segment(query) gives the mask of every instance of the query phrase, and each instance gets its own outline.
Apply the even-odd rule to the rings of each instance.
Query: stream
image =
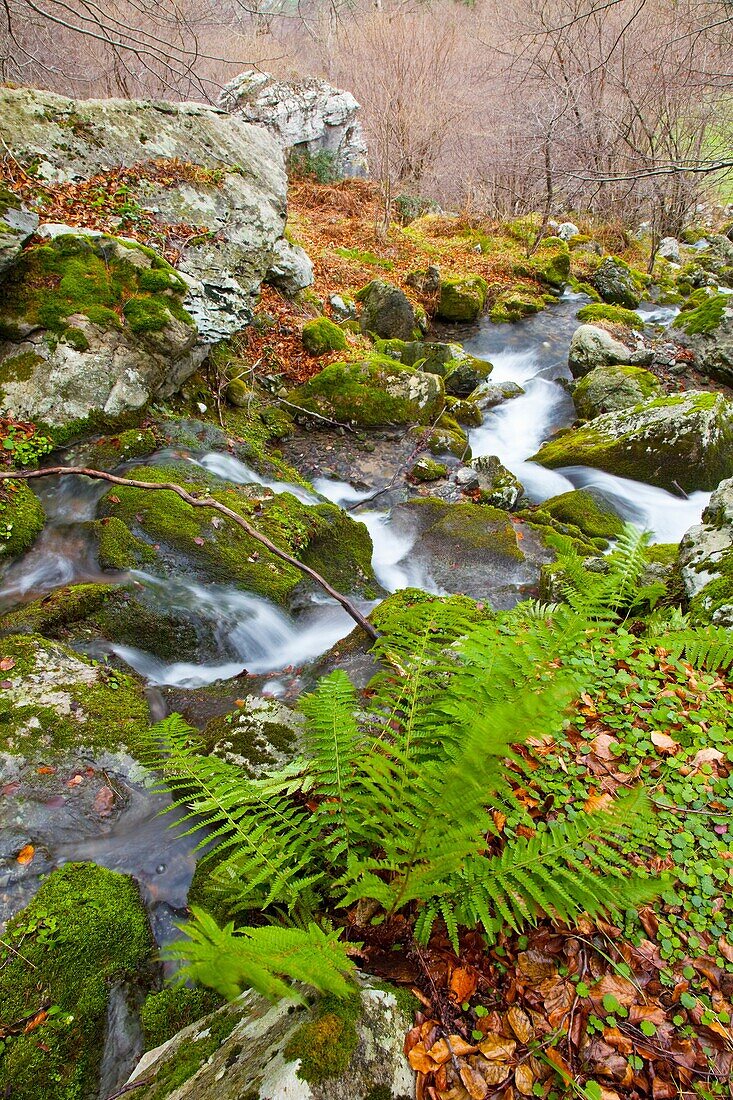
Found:
[[[246,673],[262,676],[262,694],[284,695],[292,684],[293,668],[310,664],[351,631],[355,624],[345,611],[327,599],[314,596],[296,617],[259,597],[225,585],[197,583],[182,575],[164,581],[143,572],[103,573],[96,562],[93,539],[82,526],[92,518],[106,486],[80,478],[46,480],[33,484],[49,519],[34,547],[21,559],[7,565],[0,576],[0,611],[6,611],[65,585],[82,582],[137,582],[155,606],[187,612],[215,637],[219,656],[204,664],[193,659],[165,662],[140,647],[111,643],[86,650],[99,659],[115,658],[139,674],[147,683],[155,718],[166,710],[161,689],[193,690]],[[94,772],[122,792],[123,811],[103,825],[90,823],[85,802],[68,797],[60,777],[57,789],[27,779],[5,758],[3,794],[13,793],[24,783],[23,798],[3,797],[0,825],[0,925],[30,899],[42,874],[69,860],[86,859],[135,876],[149,910],[158,944],[165,944],[175,935],[174,922],[182,917],[195,862],[195,838],[178,836],[171,817],[159,815],[169,802],[166,795],[151,790],[149,781],[132,761],[115,758],[93,763]],[[487,320],[462,339],[466,350],[495,364],[490,382],[513,381],[526,392],[485,413],[484,424],[468,433],[474,457],[494,454],[520,479],[533,503],[580,486],[598,489],[624,517],[652,532],[654,541],[675,542],[699,519],[710,494],[696,491],[686,500],[663,490],[584,467],[547,470],[527,461],[553,432],[574,422],[574,406],[564,382],[570,379],[566,355],[583,297],[567,293],[556,306],[515,325],[493,325]],[[350,508],[352,516],[367,525],[374,546],[373,567],[380,585],[389,593],[410,586],[441,594],[425,563],[412,556],[416,537],[392,522],[391,505],[405,499],[386,494],[371,500],[374,491],[322,476],[313,483],[318,497],[305,488],[264,478],[231,455],[216,452],[188,453],[182,456],[215,476],[237,484],[257,483],[292,493],[307,504],[326,499]],[[110,1012],[110,1048],[126,1052],[104,1062],[119,1067],[105,1071],[105,1089],[111,1092],[123,1080],[140,1047],[123,995],[117,990]],[[10,855],[31,841],[39,853],[30,865],[20,866]],[[643,319],[662,326],[670,323],[675,310],[647,310]],[[172,451],[162,451],[145,461],[158,464],[171,459]],[[361,602],[360,609],[367,614],[376,604]]]

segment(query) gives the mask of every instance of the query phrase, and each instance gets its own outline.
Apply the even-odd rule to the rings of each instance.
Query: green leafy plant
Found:
[[[41,457],[51,451],[53,447],[51,440],[40,434],[19,429],[11,425],[7,429],[2,440],[2,446],[4,450],[9,452],[11,464],[16,467],[35,465]]]
[[[345,949],[332,933],[320,933],[316,920],[356,903],[356,922],[388,920],[400,911],[414,917],[414,937],[425,944],[438,917],[443,921],[455,950],[459,950],[459,929],[481,927],[491,942],[505,925],[517,930],[543,916],[565,923],[582,913],[603,914],[635,907],[657,894],[661,885],[634,868],[628,852],[645,838],[649,817],[646,794],[634,789],[607,809],[544,822],[534,835],[497,834],[493,811],[512,812],[511,747],[524,740],[558,735],[581,680],[570,659],[580,646],[591,646],[635,591],[645,563],[642,538],[627,531],[601,580],[582,591],[568,588],[568,603],[543,610],[525,605],[508,616],[470,625],[448,607],[418,632],[398,621],[374,646],[381,668],[365,705],[343,672],[333,672],[300,704],[306,716],[305,758],[263,779],[246,779],[239,769],[213,756],[202,756],[195,731],[174,715],[154,728],[162,751],[155,758],[191,830],[207,825],[211,879],[233,914],[259,909],[270,919],[284,909],[300,929],[221,928],[200,910],[185,929],[190,939],[175,945],[175,957],[189,961],[188,974],[230,996],[249,983],[272,997],[281,993],[288,976],[337,994],[348,971]],[[274,936],[294,936],[293,951],[274,949]],[[297,951],[308,935],[310,955]]]

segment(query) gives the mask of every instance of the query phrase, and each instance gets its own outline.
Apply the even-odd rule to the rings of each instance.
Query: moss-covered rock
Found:
[[[436,461],[428,457],[424,456],[419,459],[410,470],[410,477],[416,481],[421,482],[429,482],[439,480],[447,475],[447,467],[442,463]]]
[[[451,361],[454,365],[448,364],[449,368],[444,377],[445,393],[451,396],[461,398],[468,398],[477,387],[488,378],[493,369],[493,365],[489,362],[464,353],[459,359]]]
[[[360,319],[361,332],[371,334],[383,339],[397,339],[409,341],[419,338],[421,330],[415,310],[407,296],[398,287],[376,278],[355,294],[356,300],[362,304]]]
[[[543,446],[532,460],[551,468],[579,465],[593,466],[624,477],[647,482],[675,492],[678,486],[686,491],[715,488],[721,480],[733,474],[733,405],[720,394],[689,391],[683,394],[649,399],[633,408],[599,416],[580,428],[566,432]]]
[[[206,751],[239,766],[249,775],[255,776],[264,770],[273,770],[289,762],[296,753],[304,721],[303,716],[278,700],[259,696],[249,696],[239,702],[237,709],[224,715],[210,720],[203,733],[202,740]]]
[[[485,307],[488,289],[486,281],[480,276],[470,276],[466,277],[444,278],[440,282],[438,302],[435,314],[439,320],[457,323],[468,323],[476,321],[482,313]]]
[[[0,640],[0,653],[6,662],[14,662],[5,673],[0,690],[0,750],[36,760],[47,760],[65,749],[83,747],[93,750],[129,748],[134,751],[144,745],[149,723],[148,705],[141,685],[130,676],[94,663],[59,642],[49,641],[37,635],[10,635]]]
[[[591,277],[591,281],[604,302],[633,310],[640,304],[648,279],[616,256],[608,256],[600,265]]]
[[[199,987],[179,986],[170,986],[149,995],[140,1009],[140,1018],[146,1050],[152,1050],[175,1036],[179,1031],[219,1008],[222,1002],[222,998],[211,990]]]
[[[135,537],[123,521],[116,517],[108,516],[90,525],[98,540],[98,558],[101,568],[121,571],[142,568],[155,562],[158,554],[153,546]]]
[[[161,577],[184,569],[200,579],[230,584],[286,605],[304,579],[300,570],[280,560],[239,527],[210,510],[191,507],[173,493],[115,486],[100,502],[100,513],[121,521],[137,539],[147,542],[157,555],[147,568]],[[354,591],[371,591],[373,576],[371,561],[372,544],[367,529],[334,504],[306,505],[289,493],[275,494],[259,485],[230,485],[186,464],[175,464],[129,470],[129,477],[155,482],[174,482],[200,495],[207,489],[213,498],[229,506],[278,546],[316,570],[338,588]]]
[[[0,488],[0,559],[16,557],[27,551],[35,541],[45,524],[45,514],[39,500],[24,481],[5,481]]]
[[[733,480],[729,479],[721,483],[711,497],[700,524],[690,529],[682,539],[679,550],[679,566],[692,623],[713,623],[720,626],[733,627]]]
[[[643,329],[644,324],[641,318],[633,309],[629,309],[604,303],[590,303],[579,310],[577,316],[578,320],[584,323],[592,323],[596,321],[605,321],[615,325],[619,325],[639,330]]]
[[[153,946],[146,914],[136,887],[128,877],[91,864],[71,863],[50,874],[29,906],[10,921],[0,945],[0,1018],[9,1025],[0,1048],[0,1089],[15,1100],[71,1100],[96,1096],[107,1018],[107,1000],[112,983],[139,981],[152,956]],[[16,1026],[33,1019],[35,1027]]]
[[[551,498],[543,503],[541,509],[552,517],[564,523],[570,524],[580,529],[589,538],[607,540],[614,539],[620,535],[624,525],[623,521],[601,493],[591,488],[571,491]]]
[[[601,414],[635,406],[646,399],[658,393],[661,388],[659,380],[644,368],[627,365],[607,365],[597,367],[579,380],[573,388],[573,398],[579,417],[589,419]]]
[[[488,455],[477,458],[473,461],[472,465],[477,471],[482,502],[510,512],[516,508],[524,495],[524,487],[516,477],[501,462],[497,456]]]
[[[653,358],[652,352],[644,347],[634,347],[634,340],[630,338],[623,341],[617,339],[603,327],[595,324],[583,324],[575,331],[571,340],[568,355],[568,364],[574,378],[580,378],[599,367],[624,364],[628,365],[641,366],[648,364]]]
[[[563,289],[568,280],[570,273],[570,252],[567,242],[557,237],[546,237],[531,257],[524,258],[514,265],[514,273],[521,276],[531,277],[558,291]]]
[[[695,308],[680,313],[669,331],[673,339],[687,348],[693,353],[696,367],[709,378],[729,385],[733,384],[733,309],[729,296],[715,295],[699,301]]]
[[[689,308],[683,308],[673,322],[673,328],[682,329],[687,335],[692,336],[711,333],[719,327],[723,321],[729,304],[729,296],[721,294],[699,296],[689,303]]]
[[[73,448],[68,455],[68,463],[106,470],[113,470],[120,465],[131,460],[149,456],[157,450],[158,444],[154,432],[146,428],[131,428],[110,436],[105,436]]]
[[[495,323],[512,323],[539,312],[544,309],[547,303],[544,295],[536,294],[526,288],[520,287],[514,289],[500,292],[489,311],[490,320]]]
[[[347,346],[346,336],[341,328],[328,318],[324,316],[309,321],[304,324],[302,331],[302,340],[304,348],[312,355],[319,356],[335,351],[344,350]]]
[[[471,450],[467,435],[456,421],[451,417],[445,416],[433,427],[428,429],[412,428],[410,434],[417,446],[437,456],[451,455],[464,461],[468,461],[471,456]]]
[[[300,407],[341,422],[345,421],[367,428],[393,424],[398,425],[433,422],[441,413],[445,400],[443,383],[437,376],[398,364],[388,356],[375,354],[362,361],[331,364],[304,384],[291,391],[287,398]]]
[[[448,397],[446,407],[449,415],[461,425],[469,427],[479,427],[483,422],[483,414],[481,406],[473,400],[464,400]]]
[[[512,381],[488,382],[483,383],[473,391],[469,400],[483,410],[493,408],[509,400],[524,394],[525,390],[520,386]]]

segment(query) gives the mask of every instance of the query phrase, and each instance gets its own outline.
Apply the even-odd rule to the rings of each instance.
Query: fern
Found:
[[[231,1001],[247,986],[273,1000],[288,995],[301,1002],[305,999],[283,979],[305,983],[320,992],[343,997],[353,992],[353,984],[348,980],[356,968],[347,955],[347,949],[334,932],[326,932],[312,922],[306,929],[269,926],[235,929],[231,923],[222,928],[203,910],[192,907],[193,921],[179,927],[189,939],[173,943],[166,950],[167,958],[184,962],[176,977],[181,983],[190,980],[214,989]]]
[[[684,657],[692,666],[714,672],[718,670],[727,671],[733,666],[733,631],[723,627],[709,626],[692,628],[684,624],[683,627],[658,636],[652,639],[651,644],[656,644],[667,649],[674,658]]]

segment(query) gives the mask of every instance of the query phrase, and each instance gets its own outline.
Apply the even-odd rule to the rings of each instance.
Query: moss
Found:
[[[471,427],[479,427],[483,422],[483,413],[478,404],[471,400],[463,400],[452,398],[447,398],[447,406],[450,414],[458,424]]]
[[[0,387],[9,382],[24,382],[30,380],[36,367],[44,361],[42,357],[32,352],[25,352],[20,354],[5,357],[0,364]]]
[[[238,1022],[238,1015],[223,1008],[206,1021],[206,1026],[199,1032],[194,1032],[185,1043],[180,1045],[173,1055],[154,1068],[154,1079],[139,1094],[143,1100],[165,1100],[194,1075],[216,1052]]]
[[[18,1034],[6,1033],[0,1056],[0,1089],[17,1100],[75,1100],[96,1095],[105,1030],[108,991],[113,982],[137,980],[151,957],[153,944],[146,915],[136,887],[128,877],[90,864],[69,864],[51,873],[29,906],[10,921],[0,946],[0,1019],[13,1026],[52,1006],[52,1010],[34,1029]]]
[[[490,320],[494,323],[511,323],[536,313],[545,308],[546,303],[544,297],[533,293],[522,288],[502,292],[495,301],[489,313]]]
[[[158,446],[154,433],[149,429],[132,428],[113,435],[99,438],[85,445],[79,456],[85,465],[104,470],[113,470],[118,466],[132,459],[146,457],[155,452]]]
[[[357,994],[350,998],[338,999],[331,997],[323,997],[315,1010],[315,1018],[302,1025],[290,1039],[283,1052],[284,1057],[289,1061],[300,1060],[297,1076],[310,1083],[316,1083],[345,1074],[358,1043],[356,1026],[361,1014],[361,999]]]
[[[729,303],[728,296],[720,294],[707,298],[694,308],[680,312],[673,322],[673,327],[682,329],[689,335],[707,334],[715,330],[720,324],[723,319],[725,310]]]
[[[171,986],[148,996],[141,1008],[140,1017],[146,1050],[151,1050],[161,1045],[184,1028],[219,1008],[222,1003],[221,997],[211,990],[198,987]]]
[[[6,481],[0,489],[0,559],[19,556],[29,549],[39,535],[45,524],[45,514],[39,500],[25,482],[17,481]]]
[[[333,351],[344,350],[347,346],[347,341],[343,330],[327,317],[321,317],[309,321],[304,324],[302,331],[302,343],[307,352],[315,356],[320,356]]]
[[[193,322],[180,305],[186,288],[172,268],[151,250],[105,235],[93,237],[70,233],[26,249],[6,275],[2,308],[2,323],[11,328],[21,323],[44,329],[76,346],[87,337],[68,321],[78,313],[103,328],[127,327],[137,335],[158,331],[169,323],[172,315],[192,326]],[[130,260],[131,251],[142,252],[149,262],[147,269]]]
[[[4,750],[30,757],[48,758],[62,750],[80,747],[115,750],[124,746],[134,750],[146,744],[146,734],[149,727],[149,712],[143,689],[131,676],[99,666],[58,642],[51,642],[37,635],[14,635],[3,638],[0,644],[1,656],[14,662],[0,689],[0,745]]]
[[[646,557],[650,562],[659,564],[670,567],[676,566],[679,556],[679,545],[675,543],[671,544],[659,544],[653,544],[646,549]]]
[[[428,482],[437,480],[447,475],[447,468],[445,465],[427,457],[423,457],[418,460],[412,468],[409,475],[415,480],[419,482]]]
[[[606,321],[639,330],[644,328],[643,322],[637,313],[632,310],[603,303],[592,303],[585,306],[578,311],[577,318],[584,323],[590,323],[596,321]]]
[[[218,526],[212,525],[212,511],[193,508],[169,491],[154,492],[116,486],[100,503],[101,512],[119,520],[134,533],[139,532],[160,548],[156,558],[164,573],[169,567],[172,554],[179,569],[181,556],[207,579],[235,585],[280,603],[287,603],[303,579],[302,573],[264,549],[262,545],[226,519]],[[287,492],[271,496],[260,486],[231,487],[188,465],[170,465],[130,470],[129,476],[155,482],[172,481],[200,495],[208,489],[212,497],[230,507],[280,547],[324,574],[332,582],[354,591],[372,584],[371,541],[366,528],[333,504],[306,505]]]
[[[518,561],[524,561],[524,556],[518,544],[514,526],[505,511],[486,504],[456,503],[449,504],[435,498],[422,498],[410,502],[410,508],[427,512],[430,518],[422,534],[451,540],[476,550],[482,550]]]
[[[595,556],[607,549],[608,541],[604,538],[590,538],[577,526],[550,515],[541,507],[524,509],[515,513],[516,517],[538,534],[544,545],[557,552],[562,551],[570,539],[576,552],[582,556]],[[552,572],[552,564],[541,567]]]
[[[597,367],[581,378],[573,387],[572,395],[579,416],[590,420],[600,414],[632,407],[659,393],[660,383],[656,376],[643,368],[622,364]]]
[[[430,375],[424,375],[412,368],[400,366],[392,358],[375,354],[360,362],[331,364],[304,384],[288,393],[288,400],[301,407],[336,420],[352,422],[364,427],[374,427],[392,424],[431,423],[441,413],[444,402],[442,385],[429,383]]]
[[[518,275],[536,279],[550,287],[561,290],[567,282],[570,272],[570,253],[567,243],[559,238],[549,237],[543,240],[540,246],[531,257],[522,260],[514,265],[514,273]]]
[[[438,303],[435,316],[441,320],[458,323],[468,323],[476,321],[484,310],[488,289],[486,281],[480,276],[471,276],[467,277],[454,277],[441,279]]]
[[[554,518],[579,528],[583,533],[591,538],[606,540],[613,539],[619,536],[623,529],[623,521],[613,509],[601,497],[586,490],[574,490],[552,498],[544,502],[541,509]]]
[[[143,567],[153,563],[157,557],[155,548],[135,537],[122,520],[111,515],[94,523],[93,527],[98,539],[98,558],[101,568],[122,571]]]
[[[451,454],[455,457],[467,461],[471,458],[471,450],[467,436],[454,420],[455,427],[436,427],[429,431],[417,428],[412,429],[410,434],[421,447],[427,449],[434,455],[442,455]]]

